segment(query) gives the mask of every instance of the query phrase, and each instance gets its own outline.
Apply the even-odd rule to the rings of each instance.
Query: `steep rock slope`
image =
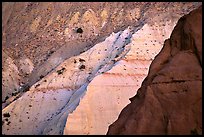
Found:
[[[118,116],[121,111],[126,105],[130,103],[129,98],[134,96],[136,92],[140,87],[142,82],[148,73],[149,67],[151,63],[154,58],[160,51],[163,46],[165,39],[169,38],[171,33],[177,22],[179,18],[185,15],[179,11],[185,10],[185,6],[178,8],[177,4],[174,5],[176,8],[171,7],[170,5],[163,8],[159,4],[155,4],[155,7],[150,10],[157,16],[153,16],[147,11],[145,14],[149,15],[149,17],[141,28],[136,27],[129,46],[131,47],[130,51],[118,62],[114,65],[112,69],[102,74],[95,77],[88,86],[85,94],[76,110],[72,113],[68,117],[64,131],[64,135],[77,134],[91,134],[101,134],[105,135],[108,130],[108,126],[116,120]],[[157,9],[157,12],[154,10]]]
[[[22,72],[20,79],[22,86],[18,85],[18,92],[25,91],[34,84],[48,74],[61,63],[68,58],[78,55],[94,46],[96,44],[103,41],[109,35],[113,32],[117,32],[123,30],[129,26],[133,26],[137,28],[135,31],[139,30],[147,21],[154,23],[154,21],[150,19],[156,15],[159,17],[163,12],[167,15],[166,17],[162,15],[160,19],[169,17],[173,12],[172,19],[177,18],[179,14],[184,14],[197,7],[200,3],[185,3],[180,2],[176,3],[158,2],[160,3],[151,2],[126,2],[128,3],[120,2],[93,2],[89,3],[77,2],[54,3],[40,2],[23,2],[11,3],[3,2],[2,11],[2,44],[5,51],[9,53],[10,58],[14,60],[15,65],[18,67],[19,71],[21,66],[20,62],[24,61],[25,58],[32,66],[33,71],[29,73]],[[83,28],[83,33],[77,33],[78,28]]]
[[[134,33],[128,46],[130,46],[130,51],[118,62],[114,65],[112,69],[95,77],[88,86],[86,93],[76,110],[70,114],[67,120],[65,129],[64,134],[107,134],[108,126],[116,120],[120,112],[126,105],[130,103],[129,98],[133,96],[140,86],[148,72],[148,68],[155,55],[160,51],[162,47],[162,43],[165,39],[170,37],[170,33],[173,29],[176,23],[169,17],[170,22],[164,26],[162,25],[166,20],[162,22],[156,21],[158,19],[156,17],[151,20],[155,20],[155,24],[150,26],[147,22],[141,29]],[[155,27],[158,26],[158,28]]]
[[[19,81],[20,77],[19,75],[19,71],[16,65],[15,65],[13,60],[9,57],[8,53],[5,53],[3,50],[2,54],[2,58],[3,56],[2,61],[2,91],[3,91],[2,94],[2,104],[4,108],[5,103],[9,101],[6,99],[8,99],[16,92],[19,87]]]
[[[130,99],[131,103],[123,109],[117,120],[110,126],[107,134],[202,134],[202,84],[202,10],[202,6],[197,9],[179,19],[179,20],[171,35],[170,39],[166,40],[164,46],[161,51],[152,62],[148,75],[143,82],[141,87],[133,98]]]
[[[2,114],[3,123],[2,128],[2,133],[5,134],[62,134],[66,121],[68,114],[74,110],[78,104],[85,91],[87,86],[90,82],[95,76],[104,72],[108,70],[130,50],[130,47],[126,46],[130,41],[132,34],[132,29],[128,27],[126,30],[116,33],[112,33],[106,40],[102,42],[97,44],[89,50],[77,56],[72,57],[66,60],[56,68],[48,75],[43,78],[38,82],[33,85],[28,91],[19,98],[3,109]]]

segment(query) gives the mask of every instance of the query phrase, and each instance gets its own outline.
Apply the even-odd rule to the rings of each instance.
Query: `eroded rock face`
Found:
[[[19,98],[10,104],[2,110],[2,119],[4,124],[2,126],[2,134],[32,134],[36,135],[41,134],[62,134],[64,129],[64,125],[66,124],[66,120],[69,113],[73,112],[78,105],[81,97],[83,96],[87,86],[94,77],[108,70],[127,53],[130,47],[125,47],[129,42],[132,35],[131,28],[128,28],[123,31],[117,33],[113,33],[104,41],[95,45],[94,47],[83,53],[81,55],[72,57],[66,60],[56,68],[48,75],[44,77],[39,81],[33,85],[31,87],[28,91]],[[9,118],[5,117],[4,114],[9,114]]]
[[[11,61],[17,67],[16,71],[12,75],[20,76],[20,82],[15,78],[13,83],[17,83],[18,91],[28,91],[24,94],[20,94],[12,103],[2,110],[3,113],[2,118],[4,122],[2,126],[3,130],[2,134],[62,134],[64,129],[65,124],[69,123],[69,116],[67,123],[66,122],[67,116],[74,111],[84,95],[84,100],[80,105],[90,103],[96,105],[91,107],[95,109],[94,114],[92,118],[87,119],[88,122],[84,124],[83,119],[77,119],[71,127],[77,127],[76,121],[82,122],[81,127],[85,126],[88,127],[84,133],[83,129],[76,132],[65,127],[65,134],[78,134],[106,134],[108,125],[114,121],[123,107],[129,102],[127,99],[132,96],[141,83],[148,71],[148,67],[153,58],[161,49],[163,40],[169,37],[170,32],[174,26],[179,17],[197,7],[201,3],[106,3],[96,3],[3,3],[3,22],[2,26],[3,30],[3,49],[9,54]],[[110,99],[113,94],[114,102],[109,106],[104,102],[106,98]],[[106,122],[102,124],[95,123],[89,124],[90,120],[96,121],[99,120]],[[84,110],[79,108],[74,112],[79,115],[83,114]],[[101,97],[100,93],[106,90],[115,90],[115,92],[108,92]],[[104,90],[99,90],[99,86],[106,86],[109,84],[108,88]],[[103,117],[96,116],[100,112],[108,112],[103,114]],[[82,33],[77,32],[78,28],[83,29]],[[87,88],[87,93],[93,92],[93,94],[85,94]],[[113,89],[112,85],[119,86]],[[92,96],[99,97],[98,103],[96,98]],[[14,93],[13,88],[9,93]],[[110,82],[101,84],[103,81]],[[76,118],[73,112],[73,119]],[[10,117],[5,117],[8,113]],[[129,90],[128,93],[122,92]],[[7,86],[7,83],[1,86]],[[7,94],[7,88],[4,92]],[[126,98],[122,98],[125,94]],[[130,42],[131,45],[126,45]],[[12,68],[12,65],[7,66]],[[100,106],[103,108],[96,108]]]
[[[133,98],[130,99],[131,103],[123,109],[117,120],[110,126],[107,134],[202,134],[202,69],[202,37],[202,6],[197,9],[179,19],[179,20],[171,35],[170,39],[166,40],[161,51],[156,57],[151,64],[148,75],[143,82],[141,87]]]
[[[155,12],[157,16],[153,16],[149,13],[150,17],[142,27],[137,31],[133,35],[130,42],[129,46],[131,47],[129,52],[118,62],[114,65],[112,69],[100,75],[96,76],[88,86],[86,92],[79,105],[74,112],[69,115],[67,120],[66,125],[64,132],[65,135],[76,134],[90,135],[97,134],[101,134],[105,135],[108,130],[108,126],[116,120],[118,116],[121,111],[126,105],[130,103],[129,98],[133,97],[137,91],[140,87],[142,82],[148,73],[149,67],[151,63],[155,56],[159,53],[163,46],[165,39],[169,38],[171,33],[177,22],[179,18],[183,16],[179,11],[180,9],[173,10],[173,8],[165,9],[162,8],[156,13],[154,8],[151,8],[152,12]],[[165,10],[167,12],[161,12]],[[156,7],[159,8],[158,4]]]
[[[3,103],[2,105],[3,109],[5,105],[11,101],[7,100],[12,97],[15,92],[17,92],[17,90],[19,87],[20,83],[20,79],[18,67],[14,64],[14,60],[10,57],[9,56],[7,52],[6,54],[3,50],[2,55],[2,103]]]
[[[134,33],[129,44],[128,45],[130,48],[129,52],[119,61],[114,65],[112,69],[95,77],[88,86],[86,92],[79,105],[73,113],[69,114],[64,131],[64,135],[76,134],[91,135],[96,134],[100,134],[105,135],[108,130],[108,126],[116,120],[118,116],[121,111],[126,105],[130,103],[129,98],[135,95],[135,93],[141,85],[140,85],[144,79],[147,75],[149,66],[155,55],[160,51],[163,43],[161,42],[170,37],[170,33],[173,29],[176,23],[173,21],[163,26],[162,23],[165,23],[166,19],[162,22],[157,22],[157,17],[151,19],[155,20],[155,24],[148,23],[144,25],[141,29]]]
[[[22,86],[22,89],[17,89],[18,92],[25,91],[43,77],[47,75],[65,60],[73,56],[78,55],[91,48],[96,44],[105,40],[105,38],[113,32],[117,32],[123,30],[129,26],[134,26],[136,31],[142,28],[145,23],[152,25],[157,29],[162,25],[161,23],[165,22],[173,25],[176,19],[182,15],[197,7],[201,3],[167,3],[131,2],[126,3],[122,2],[106,3],[107,2],[85,3],[81,2],[75,3],[48,3],[28,2],[10,3],[4,2],[2,10],[3,11],[2,18],[2,44],[5,51],[9,53],[10,58],[14,60],[14,63],[20,72],[20,77],[21,83],[18,87]],[[78,28],[82,29],[84,33],[77,33]],[[155,22],[161,22],[156,25]],[[156,16],[157,18],[151,19]]]

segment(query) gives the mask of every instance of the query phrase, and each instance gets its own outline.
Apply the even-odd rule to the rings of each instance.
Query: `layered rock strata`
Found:
[[[165,39],[169,38],[171,33],[177,22],[179,18],[184,15],[178,12],[169,14],[165,12],[159,13],[159,16],[151,16],[146,23],[138,31],[136,27],[135,32],[132,37],[131,41],[129,45],[131,48],[124,58],[115,64],[112,69],[102,74],[95,77],[92,82],[88,85],[86,93],[76,110],[68,116],[64,133],[65,135],[76,134],[81,134],[85,135],[90,134],[101,134],[105,135],[108,130],[108,126],[116,120],[118,116],[121,111],[126,105],[130,103],[129,99],[135,94],[140,87],[142,82],[148,73],[149,67],[151,63],[154,58],[160,51],[163,46]],[[161,11],[165,11],[163,8]],[[173,9],[169,9],[170,12]]]
[[[138,2],[130,2],[126,3],[122,2],[115,2],[111,3],[107,2],[101,2],[87,3],[79,2],[75,3],[69,2],[62,3],[32,2],[21,2],[15,3],[2,2],[2,46],[4,51],[8,53],[10,57],[14,62],[18,69],[20,78],[18,85],[17,92],[24,92],[43,77],[47,75],[62,62],[70,57],[78,55],[94,46],[96,44],[105,40],[105,38],[113,32],[117,32],[123,30],[129,26],[133,26],[137,28],[135,31],[139,30],[146,22],[153,23],[156,21],[151,18],[156,16],[158,16],[158,20],[163,20],[169,18],[171,15],[171,20],[176,20],[179,16],[184,14],[197,7],[201,3],[184,3],[180,2],[176,3],[158,2],[160,3]],[[23,72],[21,70],[21,62],[27,59],[31,65],[32,71],[31,73]],[[76,33],[78,28],[82,29],[84,33]],[[4,90],[5,94],[8,91]],[[9,99],[12,96],[8,95]],[[5,98],[1,99],[5,101]]]
[[[2,130],[3,135],[4,134],[63,134],[64,127],[68,114],[72,112],[78,106],[80,99],[84,94],[87,86],[91,81],[94,77],[111,69],[113,65],[123,57],[131,49],[127,45],[130,41],[132,35],[130,27],[125,30],[117,33],[113,33],[104,41],[95,45],[94,47],[83,53],[78,56],[72,57],[66,60],[56,68],[48,75],[44,77],[39,81],[29,88],[29,90],[16,100],[2,110]]]
[[[158,39],[161,41],[168,36],[176,20],[182,15],[197,7],[201,3],[90,3],[3,3],[3,16],[2,20],[3,36],[3,51],[7,54],[3,54],[3,62],[8,65],[3,65],[3,90],[3,98],[4,102],[3,107],[2,122],[3,134],[62,134],[65,126],[67,117],[77,106],[82,96],[90,98],[90,94],[85,95],[86,89],[91,90],[96,93],[95,97],[100,95],[96,92],[97,78],[99,82],[101,76],[106,80],[113,78],[115,81],[115,77],[110,77],[111,74],[114,75],[122,72],[127,79],[126,84],[121,76],[115,84],[121,86],[121,91],[117,91],[119,87],[115,89],[118,96],[116,100],[120,103],[112,102],[111,107],[118,108],[104,114],[104,121],[108,121],[107,124],[102,124],[91,131],[85,132],[85,134],[103,134],[107,131],[107,126],[115,120],[120,111],[129,101],[126,99],[132,96],[135,92],[133,88],[137,89],[148,70],[148,65],[161,48],[162,43],[149,41],[153,45],[159,45],[154,51],[148,53],[148,47],[137,47],[126,44],[135,42],[131,35],[136,34],[144,29],[145,31],[140,33],[141,39],[136,39],[143,43],[140,45],[146,45],[146,38],[142,40],[142,35],[149,35],[148,30],[154,29],[163,35]],[[147,62],[143,61],[135,66],[131,62],[131,54],[124,56],[128,53],[134,53],[137,48],[143,50],[137,55],[145,60],[147,58]],[[138,78],[138,84],[133,83],[132,75],[137,74],[143,74]],[[131,92],[125,93],[126,98],[122,98],[124,95],[124,91],[131,88],[123,88],[125,83],[126,86],[132,86]],[[112,93],[100,97],[100,100],[105,100],[101,97],[111,97]],[[105,103],[103,111],[110,110]],[[82,28],[83,32],[78,34],[78,28]],[[110,112],[114,114],[113,116],[108,118]],[[105,72],[113,67],[113,71]],[[164,31],[159,30],[164,25]],[[150,34],[161,36],[156,34],[150,31]],[[144,56],[143,53],[147,53],[149,57]],[[132,65],[136,68],[133,72]],[[140,72],[135,70],[142,68]],[[126,73],[125,68],[130,74]],[[89,84],[94,78],[93,83]],[[125,64],[130,67],[124,67]],[[97,116],[92,119],[98,119]],[[133,27],[126,28],[130,25]],[[167,22],[166,26],[163,22]],[[100,105],[104,105],[102,101]],[[155,39],[152,36],[151,40]],[[97,76],[103,74],[98,78]],[[157,18],[154,17],[158,14]],[[114,85],[114,83],[108,84]]]

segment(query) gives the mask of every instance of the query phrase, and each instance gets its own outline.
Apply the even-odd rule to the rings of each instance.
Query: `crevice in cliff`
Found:
[[[201,60],[202,56],[199,55],[199,52],[196,46],[194,38],[193,41],[194,53],[196,56],[201,68],[202,68],[202,61]]]
[[[162,82],[153,82],[152,85],[159,84],[167,84],[180,83],[188,82],[191,81],[189,82],[196,81],[203,81],[201,80],[172,80],[174,81]]]
[[[162,112],[163,116],[163,120],[165,124],[164,129],[165,129],[164,132],[166,135],[168,132],[169,118],[168,113],[166,109],[163,105],[163,104],[160,99],[161,98],[157,95],[158,93],[159,92],[155,93],[156,92],[152,89],[153,94],[155,98],[156,98],[160,105]]]

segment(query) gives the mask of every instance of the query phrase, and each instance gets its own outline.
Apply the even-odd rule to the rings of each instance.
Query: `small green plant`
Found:
[[[119,55],[116,55],[115,58],[119,57]]]
[[[39,84],[38,84],[34,87],[36,88],[41,85]]]
[[[83,32],[82,28],[79,28],[75,31],[78,33],[83,33]]]
[[[63,73],[65,70],[65,68],[61,68],[63,69],[57,70],[58,75],[63,74]]]
[[[10,114],[8,113],[4,113],[3,116],[6,117],[10,117]]]
[[[40,78],[41,79],[45,76],[41,75]]]
[[[80,58],[79,59],[80,62],[85,62],[85,60]]]
[[[81,69],[85,69],[85,65],[81,65],[79,68],[81,71]]]
[[[14,92],[13,91],[12,96],[16,96],[19,92]]]

